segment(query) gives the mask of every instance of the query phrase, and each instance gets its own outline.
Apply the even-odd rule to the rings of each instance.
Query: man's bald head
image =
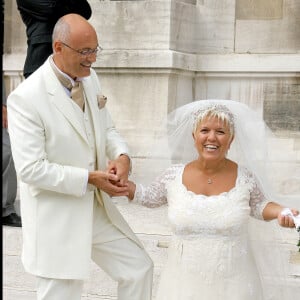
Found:
[[[60,18],[55,25],[53,33],[53,59],[57,67],[63,72],[67,74],[72,78],[83,77],[90,75],[90,69],[93,63],[96,61],[97,53],[99,49],[97,35],[93,26],[83,17],[77,14],[69,14]]]
[[[92,25],[83,17],[77,14],[67,14],[60,18],[57,22],[54,28],[52,38],[53,42],[57,40],[59,40],[67,42],[67,43],[78,36],[81,37],[87,36],[87,37],[91,34],[95,34],[96,36],[96,32]]]

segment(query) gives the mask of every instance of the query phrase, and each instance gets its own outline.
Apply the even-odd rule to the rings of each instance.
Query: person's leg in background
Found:
[[[2,131],[2,225],[10,226],[21,227],[21,218],[16,212],[15,206],[15,202],[17,194],[17,178],[11,151],[9,136],[6,128],[3,128]]]

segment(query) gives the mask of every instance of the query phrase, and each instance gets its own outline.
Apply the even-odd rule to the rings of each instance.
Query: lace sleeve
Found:
[[[161,206],[167,203],[167,196],[166,183],[174,179],[176,175],[180,169],[183,165],[173,165],[168,168],[159,176],[148,186],[145,186],[141,184],[136,183],[136,190],[135,195],[133,201],[139,203],[143,205],[151,208]]]
[[[254,175],[252,173],[245,169],[246,171],[246,176],[247,180],[250,185],[250,198],[249,203],[251,210],[250,215],[257,219],[262,220],[263,220],[263,218],[262,214],[265,207],[270,201],[266,199],[265,195],[263,193],[262,189],[261,189],[258,181]]]

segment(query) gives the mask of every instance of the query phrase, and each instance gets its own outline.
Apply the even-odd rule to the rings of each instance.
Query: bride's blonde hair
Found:
[[[234,116],[230,110],[224,105],[218,104],[213,104],[206,107],[204,107],[200,109],[193,113],[194,117],[193,129],[193,133],[195,133],[198,127],[204,119],[207,119],[216,118],[224,124],[229,126],[229,130],[232,137],[233,136],[235,131]]]

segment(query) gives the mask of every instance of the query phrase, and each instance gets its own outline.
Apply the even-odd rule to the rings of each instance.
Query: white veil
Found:
[[[266,197],[272,201],[278,202],[287,207],[299,209],[300,191],[300,163],[299,158],[285,155],[285,140],[276,137],[268,127],[260,115],[243,103],[230,100],[201,100],[192,102],[180,107],[169,114],[162,127],[162,133],[154,144],[154,148],[148,160],[149,166],[145,170],[152,170],[152,177],[160,174],[165,168],[174,163],[186,163],[197,158],[198,154],[195,148],[192,133],[195,112],[213,104],[223,104],[233,113],[235,131],[234,140],[228,153],[228,158],[248,168],[257,178]],[[295,297],[300,295],[300,254],[297,247],[298,235],[295,229],[281,228],[276,221],[266,222],[251,220],[249,228],[249,236],[252,243],[253,249],[265,290],[265,299],[282,299],[282,297]],[[149,183],[152,178],[148,178]]]

